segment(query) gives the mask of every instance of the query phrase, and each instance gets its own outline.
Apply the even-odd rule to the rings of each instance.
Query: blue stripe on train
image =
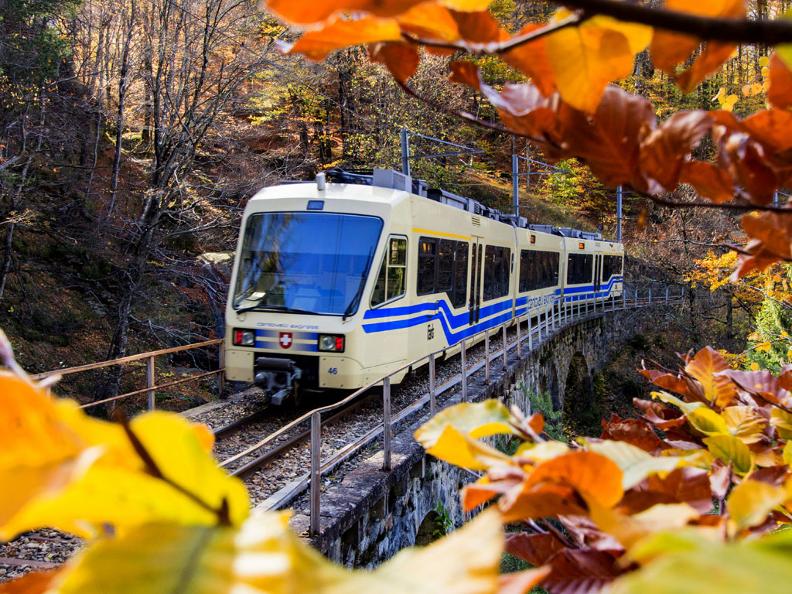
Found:
[[[454,315],[445,299],[438,299],[437,301],[406,306],[369,310],[365,312],[364,319],[380,319],[388,317],[409,316],[418,313],[425,313],[421,316],[371,323],[364,323],[363,328],[366,333],[374,333],[413,327],[435,320],[439,320],[449,346],[453,345],[468,337],[512,319],[512,311],[507,311],[499,315],[493,315],[512,308],[512,298],[480,308],[480,316],[489,318],[468,327],[469,311]],[[608,296],[614,284],[623,280],[622,276],[613,276],[605,286],[595,293],[593,285],[569,288],[564,293],[582,293],[568,301],[576,301],[588,298],[593,294],[597,297]],[[529,299],[542,299],[542,297],[529,298],[528,296],[522,296],[514,300],[517,317],[527,313]],[[560,289],[556,289],[555,295],[560,295]],[[461,326],[467,326],[457,331]]]

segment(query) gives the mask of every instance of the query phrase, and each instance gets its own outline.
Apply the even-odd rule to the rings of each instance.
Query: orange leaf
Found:
[[[774,107],[782,109],[792,107],[792,72],[778,55],[774,53],[770,58],[769,69],[769,77],[768,100]]]
[[[702,198],[705,198],[717,204],[728,202],[733,198],[733,182],[730,175],[725,171],[714,165],[698,161],[691,161],[683,164],[680,176],[680,182],[690,184]]]
[[[390,18],[364,17],[359,19],[349,19],[337,20],[321,29],[304,33],[292,46],[287,49],[288,53],[300,53],[313,60],[322,60],[330,53],[335,50],[350,46],[385,41],[401,41],[401,30],[397,21]]]
[[[662,29],[655,29],[650,47],[653,63],[660,69],[671,75],[675,74],[676,65],[685,61],[699,45],[699,41],[695,37],[669,32]],[[744,0],[700,0],[693,2],[686,0],[666,0],[665,9],[702,16],[717,17],[739,17],[744,16],[745,12]],[[712,60],[716,57],[713,47],[713,56],[706,60]],[[704,64],[698,69],[704,71]],[[689,75],[690,80],[694,79],[693,75]]]
[[[383,64],[387,67],[393,77],[398,81],[404,84],[413,76],[420,62],[420,58],[417,49],[410,44],[402,42],[396,43],[391,42],[389,43],[379,43],[374,45],[369,48],[369,54],[372,61]]]
[[[45,571],[29,573],[22,577],[5,583],[0,583],[0,594],[42,594],[48,591],[53,581],[57,576],[60,570],[49,570]]]
[[[694,378],[702,385],[705,398],[710,402],[721,408],[728,406],[736,399],[737,395],[736,387],[732,381],[719,373],[730,369],[724,358],[715,350],[708,346],[701,349],[686,365],[685,372]]]
[[[498,594],[526,594],[533,591],[534,587],[541,583],[544,578],[549,574],[550,568],[541,567],[502,575],[499,577],[498,590]]]
[[[521,45],[505,53],[501,57],[507,64],[529,76],[542,94],[549,97],[555,89],[555,77],[550,63],[545,40],[541,38],[535,41]],[[528,24],[519,31],[517,36],[522,35],[543,27],[539,24]]]
[[[404,12],[413,6],[421,3],[426,0],[317,0],[307,1],[285,0],[266,0],[266,9],[288,22],[295,24],[309,24],[321,22],[340,11],[367,11],[376,16],[394,16]]]
[[[737,47],[732,44],[717,42],[707,42],[702,52],[690,68],[679,76],[677,81],[680,88],[685,92],[691,92],[696,86],[719,68],[732,54]]]
[[[571,486],[590,501],[594,501],[605,507],[610,507],[618,503],[623,494],[622,481],[622,472],[618,465],[607,457],[593,452],[575,451],[549,460],[538,465],[528,477],[523,486],[525,492],[535,487],[546,484],[554,484]]]

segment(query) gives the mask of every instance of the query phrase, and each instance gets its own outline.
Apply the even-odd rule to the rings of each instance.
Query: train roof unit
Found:
[[[326,179],[339,183],[356,184],[405,191],[437,202],[516,227],[565,237],[589,240],[603,240],[601,233],[591,232],[565,227],[560,228],[550,225],[530,224],[525,217],[505,213],[495,208],[489,207],[474,199],[437,188],[430,187],[425,180],[416,179],[395,170],[378,168],[368,171],[352,171],[335,168],[317,176],[317,184],[324,184]]]

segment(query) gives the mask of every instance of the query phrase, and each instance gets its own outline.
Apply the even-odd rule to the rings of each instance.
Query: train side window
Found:
[[[469,252],[469,243],[456,241],[455,244],[453,257],[454,261],[453,266],[453,283],[452,292],[448,294],[452,304],[455,308],[466,306],[467,301],[468,254]]]
[[[419,296],[431,294],[435,293],[436,260],[437,250],[437,240],[433,238],[420,237],[419,242],[417,282],[417,289],[416,294]]]
[[[568,258],[567,279],[567,284],[583,284],[592,282],[593,266],[593,254],[570,254]]]
[[[508,294],[509,286],[509,279],[511,252],[509,248],[487,245],[485,250],[484,263],[484,301],[498,298]]]
[[[560,258],[560,254],[556,252],[552,252],[529,250],[522,250],[520,257],[520,265],[519,292],[526,292],[554,286],[558,285]]]
[[[606,255],[605,254],[603,262],[603,281],[608,281],[613,276],[622,274],[622,256]]]
[[[383,260],[372,295],[371,304],[375,306],[401,297],[405,294],[406,276],[406,268],[407,238],[399,236],[390,236],[388,242],[388,249]]]

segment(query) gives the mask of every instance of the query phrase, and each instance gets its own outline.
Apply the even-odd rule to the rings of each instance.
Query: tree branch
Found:
[[[625,21],[648,25],[656,28],[690,35],[706,41],[718,41],[749,44],[753,43],[772,46],[784,43],[792,42],[792,21],[786,20],[762,21],[712,17],[705,17],[684,12],[674,11],[614,0],[561,0],[561,4],[584,11],[588,15],[595,14],[609,16]]]
[[[461,41],[449,42],[420,38],[412,34],[403,32],[402,37],[407,41],[418,45],[430,47],[464,51],[472,55],[481,55],[502,54],[528,43],[535,41],[560,30],[581,24],[593,15],[582,14],[578,13],[556,22],[520,35],[515,36],[505,42],[496,42],[480,43]]]

